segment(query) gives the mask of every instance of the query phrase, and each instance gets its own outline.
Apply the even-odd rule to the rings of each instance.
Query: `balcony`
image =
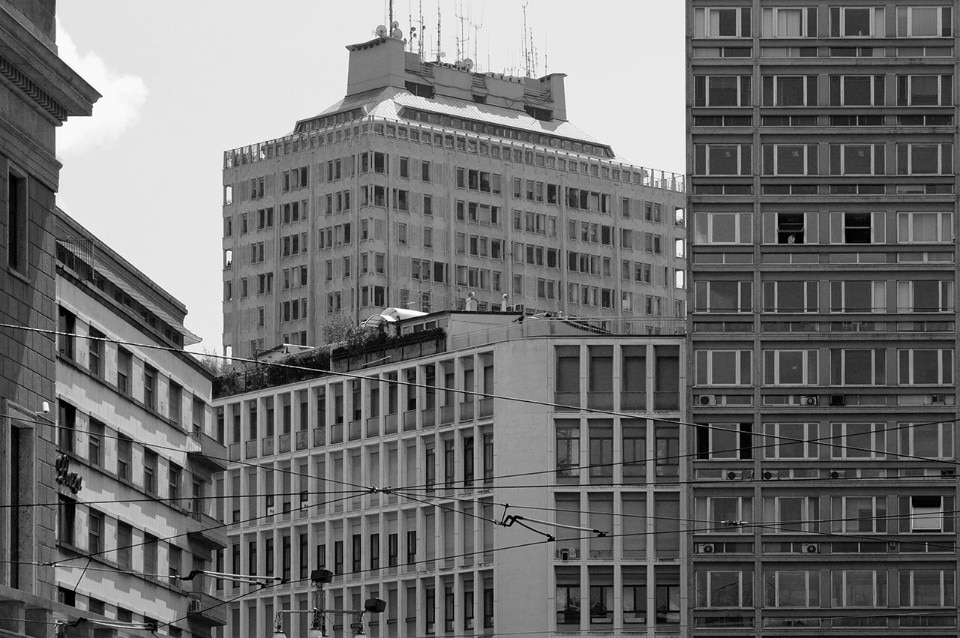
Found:
[[[472,421],[475,416],[475,403],[472,398],[465,401],[462,401],[459,406],[459,421],[461,422]]]
[[[274,454],[275,450],[275,441],[274,437],[270,436],[271,437],[264,437],[261,441],[261,456],[270,456]]]
[[[295,433],[296,437],[295,444],[297,450],[302,450],[307,448],[308,444],[308,436],[306,430],[300,430]]]
[[[222,626],[226,625],[226,620],[227,606],[223,605],[223,601],[202,591],[195,591],[190,593],[188,613],[188,618],[189,622],[198,622],[210,626]]]
[[[411,431],[416,429],[417,415],[416,410],[408,410],[403,413],[403,431]]]
[[[451,404],[452,405],[446,405],[441,407],[440,418],[440,425],[446,425],[454,423],[454,410],[455,406]]]
[[[380,418],[376,416],[367,418],[366,423],[366,437],[374,437],[379,436],[380,432]]]
[[[384,425],[384,434],[393,434],[397,433],[398,429],[398,414],[396,412],[386,415]]]
[[[479,402],[479,418],[488,418],[493,416],[493,397],[482,397]]]
[[[188,458],[200,465],[204,465],[212,472],[220,472],[227,468],[227,447],[198,429],[194,429],[190,435],[191,444],[188,445]],[[239,458],[239,449],[236,454]]]
[[[348,423],[348,437],[350,441],[360,440],[361,436],[361,422],[358,418],[357,420],[353,420]]]
[[[191,521],[189,525],[188,540],[197,543],[206,548],[221,549],[227,547],[227,540],[226,529],[223,523],[204,511],[204,499],[192,499],[188,501],[191,511],[190,515]]]
[[[229,455],[230,461],[240,461],[240,443],[232,443],[229,447]]]
[[[325,445],[325,428],[321,427],[318,427],[313,429],[313,443],[314,447],[319,447]]]
[[[245,445],[244,455],[245,459],[249,459],[256,458],[258,450],[257,447],[257,441],[255,440],[245,441],[244,447]]]
[[[279,453],[286,453],[290,451],[291,447],[291,441],[292,435],[289,433],[284,433],[279,436]]]

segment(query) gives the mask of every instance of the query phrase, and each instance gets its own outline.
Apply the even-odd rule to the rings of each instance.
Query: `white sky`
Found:
[[[260,0],[167,0],[158,3],[121,0],[60,0],[58,44],[62,56],[103,95],[90,118],[76,118],[58,131],[58,155],[64,164],[57,204],[189,308],[186,326],[204,339],[200,347],[220,351],[222,331],[221,301],[222,151],[277,137],[291,131],[296,120],[316,114],[344,96],[347,67],[347,44],[370,40],[377,25],[386,22],[386,0]],[[634,164],[684,173],[684,0],[528,0],[526,12],[539,60],[539,71],[566,73],[567,118]],[[479,37],[466,25],[468,55],[484,70],[522,72],[523,3],[518,0],[442,0],[442,47],[447,62],[455,60],[461,16],[471,16]],[[437,0],[423,1],[427,58],[433,59],[437,37]],[[406,32],[409,13],[418,11],[418,1],[395,0],[395,18]]]

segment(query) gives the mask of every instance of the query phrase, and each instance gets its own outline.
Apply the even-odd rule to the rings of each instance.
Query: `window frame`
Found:
[[[897,215],[897,244],[948,244],[953,242],[953,224],[952,219],[953,213],[949,211],[899,211]],[[932,241],[924,241],[914,238],[917,233],[915,220],[915,216],[924,216],[926,215],[935,215],[937,220],[936,227],[936,239]]]
[[[885,422],[830,422],[830,442],[824,444],[830,447],[830,458],[840,460],[847,460],[882,459],[886,458]],[[865,435],[870,438],[869,447],[858,445],[851,445],[850,438]],[[869,432],[850,432],[851,426],[869,426]]]
[[[938,6],[897,6],[896,11],[896,33],[898,38],[945,38],[952,37],[952,25],[953,15],[950,7]],[[937,11],[936,35],[913,35],[914,19],[913,12],[917,9],[932,9]],[[947,32],[944,31],[947,26]]]
[[[30,182],[28,174],[15,165],[12,161],[8,161],[6,178],[7,186],[5,195],[6,203],[6,226],[4,235],[6,252],[5,264],[7,269],[22,276],[27,276],[30,264],[30,251],[29,244],[31,215],[30,198]]]
[[[694,20],[694,38],[751,38],[751,7],[707,7],[695,9]],[[725,35],[710,33],[711,14],[733,10],[735,23],[735,33],[731,35]],[[719,26],[719,16],[717,20]]]
[[[713,349],[709,350],[697,350],[695,358],[695,377],[697,386],[740,386],[751,385],[753,376],[752,350],[746,349]],[[722,371],[729,368],[730,361],[717,361],[718,355],[729,356],[733,357],[734,382],[723,383],[715,379]]]
[[[820,312],[819,281],[787,280],[768,280],[760,282],[763,294],[763,312],[777,314],[815,314]],[[790,308],[780,309],[781,297],[794,298],[789,294],[782,294],[781,288],[788,284],[799,285],[802,290],[800,296],[802,303],[802,308],[798,310]]]
[[[802,38],[817,37],[817,7],[763,7],[761,11],[761,38]],[[778,13],[788,11],[800,11],[800,35],[786,34],[781,35],[778,28],[780,23]]]
[[[838,534],[886,534],[888,525],[888,511],[886,499],[887,495],[875,496],[844,496],[831,497],[831,532]],[[856,509],[858,502],[868,501],[869,507],[869,519],[865,518],[861,515],[868,510]],[[869,529],[865,530],[860,527],[865,523],[869,523]]]
[[[886,156],[884,144],[862,143],[840,143],[838,144],[830,144],[830,174],[840,176],[881,176],[886,174]],[[859,148],[869,149],[869,167],[868,172],[854,172],[848,165],[848,151],[852,152]]]
[[[819,351],[815,349],[769,349],[763,351],[763,358],[764,370],[763,385],[782,387],[797,386],[816,386],[819,382]],[[788,382],[782,381],[783,372],[782,368],[784,364],[782,358],[786,355],[794,355],[799,353],[801,357],[801,380],[794,382]]]
[[[953,350],[949,349],[919,348],[897,349],[898,379],[898,384],[902,386],[949,385],[953,383],[953,371],[954,361]],[[920,382],[916,380],[917,357],[918,353],[933,353],[937,368],[935,375],[937,381],[927,382]]]
[[[753,595],[752,588],[753,570],[727,570],[715,569],[717,570],[697,571],[698,593],[697,607],[711,609],[738,609],[746,607],[753,607]],[[735,575],[738,586],[736,594],[736,601],[731,604],[719,604],[713,600],[713,581],[719,574]],[[716,591],[725,589],[730,585],[721,585]],[[701,578],[706,582],[700,582]]]
[[[946,175],[952,173],[954,164],[953,159],[953,143],[945,143],[898,142],[896,146],[896,152],[897,174],[907,176],[933,176]],[[936,167],[934,171],[919,170],[915,169],[916,155],[921,149],[935,149],[936,157]]]
[[[830,293],[829,314],[886,314],[888,301],[886,297],[886,281],[864,280],[834,280],[830,282]],[[870,291],[870,308],[864,309],[855,307],[848,309],[848,297],[852,295],[852,284],[867,284]]]
[[[752,170],[752,143],[721,143],[719,144],[698,144],[694,145],[695,169],[695,174],[701,176],[742,176],[749,175]],[[710,170],[714,163],[719,161],[720,157],[715,157],[713,153],[725,152],[730,150],[734,150],[736,167],[734,172]]]
[[[703,245],[748,245],[753,243],[753,229],[751,213],[743,212],[712,211],[699,213],[696,216],[695,243]],[[727,217],[733,217],[733,241],[719,241],[715,238],[718,233],[717,221]]]
[[[838,608],[866,608],[873,609],[886,606],[887,575],[886,570],[871,570],[831,570],[831,607]],[[871,595],[870,601],[857,604],[848,600],[848,588],[847,575],[852,573],[870,574],[872,582],[863,590]]]
[[[761,149],[763,160],[762,174],[766,176],[814,176],[819,174],[818,149],[818,144],[787,144],[775,143],[773,144],[764,144]],[[802,154],[802,170],[798,172],[784,172],[781,168],[781,151],[788,152],[795,152],[799,149]]]
[[[820,595],[820,572],[812,570],[788,569],[780,570],[765,570],[764,575],[765,591],[769,594],[764,602],[767,607],[779,609],[794,609],[815,608],[821,606]],[[804,580],[803,591],[803,604],[784,604],[782,595],[781,574],[788,575],[802,575]]]
[[[819,445],[815,442],[819,428],[819,422],[763,422],[764,447],[764,458],[780,460],[815,460],[819,458]],[[801,445],[801,455],[797,456],[784,455],[781,451],[785,440],[788,445]],[[799,437],[783,432],[784,428],[789,427],[793,428],[799,426],[803,431]]]
[[[829,19],[830,25],[829,38],[877,38],[885,36],[884,20],[885,14],[884,7],[873,7],[852,6],[848,7],[829,7]],[[869,33],[850,34],[846,32],[849,11],[860,11],[865,10],[869,12]]]
[[[752,280],[707,280],[695,282],[694,290],[695,312],[717,314],[753,314]],[[726,284],[729,283],[736,284],[736,293],[735,308],[731,309],[723,308],[713,309],[710,304],[711,290],[716,284]],[[702,308],[696,301],[702,298],[705,303]]]
[[[763,498],[763,519],[768,528],[772,527],[771,533],[778,534],[820,534],[820,500],[818,496],[787,495]],[[799,513],[801,517],[799,520],[785,520],[785,507],[788,503],[793,506],[799,505]]]
[[[767,75],[761,77],[761,103],[764,107],[787,108],[796,108],[818,106],[819,102],[818,88],[819,84],[817,76],[811,75],[798,75],[786,73],[787,74]],[[799,80],[802,86],[802,98],[799,104],[786,103],[786,100],[780,99],[785,95],[781,84],[788,81],[794,81]]]

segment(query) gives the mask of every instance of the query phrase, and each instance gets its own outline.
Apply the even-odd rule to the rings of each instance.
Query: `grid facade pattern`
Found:
[[[802,626],[823,635],[847,635],[856,628],[878,635],[953,635],[957,628],[956,577],[956,302],[956,4],[924,2],[688,2],[688,8],[688,154],[690,191],[692,312],[689,320],[692,418],[698,425],[693,447],[691,517],[696,520],[691,567],[691,635],[782,635]]]

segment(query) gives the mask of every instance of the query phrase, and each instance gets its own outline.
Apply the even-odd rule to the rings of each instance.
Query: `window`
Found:
[[[779,608],[795,608],[820,607],[820,571],[765,571],[764,575],[765,593],[765,606]]]
[[[817,243],[817,214],[795,213],[765,213],[763,217],[764,229],[764,243],[771,244],[800,244]]]
[[[751,214],[743,212],[735,213],[706,212],[696,215],[695,232],[695,242],[699,244],[752,244],[752,225]]]
[[[613,426],[612,421],[603,419],[592,419],[588,422],[589,450],[589,460],[591,481],[605,483],[609,481],[613,474]]]
[[[914,37],[921,38],[952,37],[952,10],[950,6],[940,7],[902,7],[897,7],[897,37]]]
[[[124,435],[118,434],[118,443],[117,474],[119,478],[128,481],[132,480],[131,468],[132,462],[132,440]]]
[[[168,475],[168,497],[172,505],[176,507],[182,507],[183,505],[180,501],[180,489],[182,469],[172,462],[169,464]]]
[[[919,495],[909,497],[910,501],[909,512],[909,531],[916,533],[940,533],[948,530],[944,530],[944,515],[943,498],[939,496],[932,496]]]
[[[696,9],[694,17],[694,37],[700,38],[741,37],[751,37],[751,11],[749,7],[736,8],[712,8]]]
[[[829,443],[824,444],[831,446],[831,457],[835,459],[858,459],[883,458],[885,441],[884,428],[882,423],[831,423],[832,438]]]
[[[867,608],[886,607],[887,577],[887,570],[835,570],[831,572],[832,596],[831,607],[863,607]]]
[[[765,457],[771,459],[814,459],[818,457],[818,445],[812,441],[816,438],[817,424],[813,423],[764,423],[763,428],[766,439],[763,447]]]
[[[800,385],[804,386],[817,385],[818,381],[818,351],[814,349],[808,350],[768,350],[764,352],[764,385]]]
[[[886,282],[882,281],[834,281],[830,282],[830,313],[881,313],[886,311]]]
[[[76,408],[72,405],[62,400],[58,400],[58,433],[59,449],[64,452],[74,453],[75,449],[76,429]]]
[[[751,106],[751,90],[750,76],[695,76],[695,107],[728,107]],[[629,217],[629,209],[625,209],[628,213],[624,216]]]
[[[27,265],[28,237],[28,224],[29,220],[27,182],[26,175],[16,172],[10,167],[7,174],[7,191],[6,196],[7,204],[6,231],[7,265],[10,269],[26,274]]]
[[[903,143],[896,144],[897,152],[897,174],[902,175],[937,175],[953,173],[953,145],[948,143],[938,144]]]
[[[751,383],[752,352],[748,350],[701,350],[696,353],[696,385],[747,385]]]
[[[752,607],[752,571],[699,571],[697,575],[697,606],[707,608],[744,607]]]
[[[883,175],[885,171],[885,147],[881,144],[830,144],[830,174],[835,175]]]
[[[697,312],[720,313],[747,313],[752,312],[752,281],[696,281],[695,286],[695,303]]]
[[[899,571],[900,581],[900,606],[905,607],[950,607],[954,605],[956,588],[955,581],[956,572],[952,570],[941,570],[903,569]]]
[[[613,587],[610,585],[595,585],[591,584],[590,589],[590,626],[611,624],[613,620],[614,601],[613,600]]]
[[[695,175],[749,175],[752,169],[751,162],[751,154],[752,146],[748,144],[698,144],[694,146],[695,164]]]
[[[92,466],[99,467],[103,467],[103,450],[104,424],[91,418],[89,423],[88,442],[88,461]]]
[[[59,498],[58,517],[58,533],[57,538],[58,542],[70,545],[76,545],[76,501],[60,494]]]
[[[885,533],[887,524],[886,503],[886,496],[860,496],[854,497],[832,496],[831,531],[835,533]]]
[[[764,312],[781,313],[814,313],[819,311],[819,281],[763,281],[763,294]]]
[[[575,477],[579,476],[580,454],[580,425],[578,420],[558,420],[556,424],[556,454],[557,476],[561,478]]]
[[[745,530],[739,523],[753,519],[752,508],[753,499],[749,497],[701,497],[696,500],[696,515],[699,522],[700,531],[736,533],[752,533],[749,529]],[[702,529],[706,523],[709,529]]]
[[[60,306],[58,308],[58,325],[57,344],[59,355],[71,360],[75,360],[76,356],[76,316],[71,312]]]
[[[623,624],[640,625],[645,625],[647,616],[647,589],[645,584],[624,584],[622,590]],[[637,577],[642,580],[644,576]]]
[[[158,574],[158,553],[159,539],[148,533],[144,533],[143,552],[143,567],[145,574],[155,575]]]
[[[88,350],[88,368],[91,374],[96,377],[102,378],[104,373],[103,356],[105,335],[101,332],[91,326],[89,329]]]
[[[899,385],[947,385],[953,382],[953,351],[945,349],[903,349],[898,351]]]
[[[118,347],[117,374],[117,387],[120,392],[129,396],[131,392],[130,380],[132,373],[132,356],[130,352]]]
[[[762,106],[783,107],[817,106],[817,76],[787,76],[763,76],[762,81]]]
[[[104,518],[102,514],[91,509],[88,514],[87,520],[88,534],[87,552],[91,554],[100,554],[104,549],[102,540],[104,529]]]
[[[790,38],[817,37],[817,7],[799,8],[791,8],[775,7],[762,9],[762,16],[761,33],[763,38]]]
[[[753,450],[752,423],[711,423],[707,425],[698,425],[696,430],[697,440],[697,459],[704,460],[733,459],[751,459]]]
[[[882,106],[886,103],[884,91],[885,85],[884,76],[850,75],[836,76],[830,76],[830,106],[858,107],[871,106]]]
[[[793,534],[798,533],[818,533],[820,524],[819,497],[793,496],[785,497],[764,497],[763,502],[763,521],[771,525],[766,528],[775,533]]]
[[[953,444],[954,438],[953,425],[950,421],[941,423],[900,423],[896,429],[900,430],[902,458],[908,461],[910,457],[945,459],[954,458]]]
[[[818,171],[817,162],[817,146],[813,144],[808,145],[766,144],[762,146],[763,156],[763,174],[768,175],[816,175]]]
[[[897,79],[897,106],[953,106],[953,79],[951,75],[899,75]]]
[[[143,402],[145,407],[151,410],[156,410],[157,377],[157,370],[151,366],[145,364],[143,375]]]
[[[833,349],[831,353],[831,385],[876,385],[884,383],[884,350],[862,349],[845,349],[841,350]]]
[[[897,214],[898,220],[898,243],[904,244],[915,243],[949,243],[953,241],[952,214],[948,212],[901,212]]]
[[[149,494],[156,494],[157,490],[156,479],[158,455],[148,450],[144,450],[143,462],[144,464],[143,470],[144,490]]]
[[[555,600],[557,619],[557,625],[558,629],[574,629],[579,630],[580,626],[580,589],[579,584],[558,584],[556,588],[556,595]]]
[[[118,565],[121,569],[129,570],[132,569],[133,538],[132,527],[128,524],[121,522],[117,522],[117,544],[116,557]]]
[[[884,37],[885,33],[884,24],[884,9],[880,7],[876,8],[842,7],[830,7],[830,37]]]

